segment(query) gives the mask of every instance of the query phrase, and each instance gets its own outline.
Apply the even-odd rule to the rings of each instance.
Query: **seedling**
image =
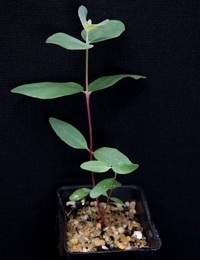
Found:
[[[59,119],[52,117],[49,118],[50,125],[60,139],[70,146],[75,149],[82,149],[89,153],[88,160],[80,165],[81,169],[90,172],[92,187],[91,189],[84,187],[75,191],[69,198],[72,201],[78,201],[89,196],[93,199],[96,199],[99,216],[101,220],[101,226],[105,227],[104,217],[107,208],[101,209],[99,205],[99,198],[103,196],[106,200],[107,206],[110,201],[114,201],[115,203],[124,204],[121,200],[112,196],[112,191],[122,185],[117,179],[118,175],[123,175],[133,173],[140,165],[131,162],[126,155],[125,155],[116,148],[108,147],[101,147],[94,151],[92,123],[90,100],[93,93],[110,87],[114,85],[119,81],[128,77],[137,80],[146,78],[145,76],[130,74],[123,74],[103,76],[91,82],[90,82],[88,74],[89,62],[89,50],[93,48],[96,43],[119,37],[125,30],[125,26],[120,20],[111,20],[107,19],[97,24],[93,24],[91,19],[87,20],[87,16],[88,12],[86,7],[82,5],[78,10],[78,15],[83,28],[81,34],[82,40],[80,40],[62,32],[56,33],[49,37],[46,41],[46,43],[59,45],[61,47],[68,50],[85,51],[85,82],[83,86],[75,82],[46,82],[32,83],[19,86],[11,90],[12,93],[22,94],[30,97],[42,99],[51,99],[78,94],[84,96],[87,110],[87,114],[89,137],[89,141],[86,141],[86,139],[79,130],[72,125]],[[102,178],[101,182],[96,183],[95,177],[97,173],[105,177],[109,170],[113,171],[113,178]]]

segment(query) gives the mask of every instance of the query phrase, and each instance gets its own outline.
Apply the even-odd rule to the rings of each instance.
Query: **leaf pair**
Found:
[[[25,84],[12,89],[11,92],[14,93],[21,94],[36,98],[45,99],[52,99],[71,95],[79,93],[83,93],[84,89],[80,84],[73,82],[67,82],[63,83],[57,82],[41,82],[37,83]],[[132,78],[136,80],[139,79],[143,79],[147,77],[139,75],[131,74],[118,74],[120,75],[104,76],[99,78],[89,84],[89,91],[92,92],[102,90],[112,86],[120,80],[128,77]]]
[[[120,183],[113,178],[108,178],[101,181],[95,186],[92,189],[84,188],[77,189],[77,190],[73,192],[69,198],[72,201],[78,201],[88,196],[88,195],[92,198],[94,199],[102,195],[107,197],[107,192],[108,190],[112,190],[121,186],[121,183]],[[117,198],[111,197],[110,199],[118,203],[123,204],[123,202]]]
[[[87,16],[88,12],[86,7],[82,5],[82,6],[79,7],[78,11],[78,15],[84,29],[81,33],[82,38],[87,42],[90,43],[94,43],[103,41],[115,38],[121,35],[124,30],[125,32],[125,26],[121,21],[115,20],[111,20],[107,19],[97,24],[92,24],[92,21],[90,20],[87,21]]]
[[[107,172],[111,168],[115,173],[120,174],[127,174],[132,172],[136,170],[139,166],[133,163],[121,152],[114,148],[107,147],[103,147],[98,149],[93,153],[95,160],[89,161],[81,164],[81,168],[85,170],[100,173]],[[70,124],[58,119],[50,117],[49,121],[51,126],[60,139],[70,146],[76,149],[84,149],[89,150],[86,139],[85,138],[80,131]]]
[[[90,20],[87,21],[87,14],[88,12],[85,6],[80,6],[78,10],[78,14],[83,27],[84,28],[81,34],[82,37],[85,42],[83,42],[76,38],[67,34],[59,32],[54,34],[47,39],[45,43],[55,44],[59,46],[68,50],[86,50],[91,48],[94,46],[90,43],[95,43],[115,38],[121,35],[125,28],[124,24],[120,21],[116,20],[111,20],[107,19],[102,22],[98,24],[92,24],[92,21]]]
[[[112,169],[115,173],[120,174],[128,174],[136,170],[139,166],[138,164],[135,164],[130,161],[127,156],[126,156],[118,150],[115,148],[105,147],[104,147],[97,149],[93,154],[96,160],[90,161],[84,162],[86,163],[81,164],[81,168],[85,170],[101,173],[106,172],[110,169]]]

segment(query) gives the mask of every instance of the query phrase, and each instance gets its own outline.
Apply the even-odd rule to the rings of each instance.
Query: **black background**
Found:
[[[86,6],[89,12],[88,17],[97,23],[107,18],[122,20],[127,29],[119,38],[97,44],[90,52],[90,82],[100,76],[122,73],[133,73],[145,75],[148,79],[137,81],[130,79],[124,79],[111,88],[92,94],[92,112],[95,148],[102,146],[116,147],[123,152],[134,162],[141,166],[135,173],[120,177],[122,183],[139,185],[144,188],[152,217],[163,243],[162,247],[155,255],[155,259],[163,259],[196,260],[200,258],[199,249],[199,214],[199,141],[200,112],[199,108],[200,52],[200,5],[198,0],[166,1],[121,0],[101,1],[57,0],[31,1],[22,0],[18,1],[1,1],[0,16],[0,145],[0,207],[1,211],[0,220],[0,260],[53,260],[56,246],[55,239],[55,220],[57,204],[56,188],[63,184],[90,183],[90,177],[87,173],[79,171],[79,164],[87,158],[87,153],[70,148],[55,135],[48,122],[50,115],[74,124],[87,137],[87,127],[84,98],[80,95],[51,100],[40,100],[10,93],[11,89],[22,84],[43,81],[74,81],[84,85],[84,51],[68,51],[58,46],[44,43],[48,37],[57,32],[64,32],[80,39],[81,26],[77,14],[78,7],[82,4]]]

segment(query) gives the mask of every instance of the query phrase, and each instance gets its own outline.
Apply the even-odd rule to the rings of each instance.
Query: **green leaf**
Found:
[[[82,86],[74,82],[61,83],[57,82],[43,82],[39,83],[34,83],[22,85],[12,89],[11,92],[14,93],[21,94],[36,98],[45,99],[52,99],[65,96],[74,94],[82,92],[84,90]]]
[[[110,200],[121,205],[124,205],[124,202],[119,199],[114,197],[110,197]]]
[[[55,33],[46,40],[46,43],[49,43],[59,45],[59,46],[69,50],[84,50],[89,49],[93,47],[93,45],[87,44],[67,34],[63,33]]]
[[[78,10],[78,15],[80,19],[81,23],[83,27],[84,29],[87,21],[87,16],[88,12],[86,7],[82,5],[81,5]]]
[[[107,22],[108,24],[109,19],[107,19],[98,24],[92,24],[92,21],[90,20],[87,21],[87,17],[88,11],[86,7],[82,5],[81,5],[78,10],[78,15],[80,19],[82,25],[85,30],[88,31],[95,29],[96,29],[96,27],[102,26],[106,24]]]
[[[122,174],[128,174],[136,170],[139,166],[138,164],[128,163],[119,163],[115,165],[112,168],[112,169],[115,173]]]
[[[79,189],[78,189],[71,194],[69,198],[70,201],[78,201],[84,198],[89,195],[90,191],[90,189],[86,188],[81,188]]]
[[[94,155],[95,159],[96,159],[103,162],[112,167],[112,169],[115,173],[122,174],[127,174],[132,172],[138,168],[139,166],[138,164],[134,164],[129,160],[127,156],[126,156],[118,150],[114,148],[107,147],[103,147],[98,149],[94,152]]]
[[[125,32],[125,26],[121,21],[115,20],[106,20],[99,24],[97,25],[99,26],[94,26],[89,30],[88,35],[88,42],[90,43],[94,43],[103,41],[115,38],[121,35],[124,30]],[[86,41],[86,30],[83,30],[81,34],[82,38]]]
[[[120,183],[116,180],[113,178],[107,178],[109,179],[105,179],[101,181],[94,187],[93,188],[90,192],[90,197],[92,198],[96,198],[100,196],[100,195],[104,195],[109,189],[114,189],[121,186],[121,183]]]
[[[104,89],[114,85],[115,83],[124,78],[129,77],[130,77],[137,80],[138,79],[144,79],[147,77],[133,74],[120,74],[118,75],[108,76],[104,76],[97,79],[91,83],[89,85],[89,91],[96,91]]]
[[[55,118],[51,118],[53,117],[49,118],[49,123],[50,121],[51,126],[55,132],[60,138],[63,141],[70,146],[76,149],[88,149],[87,143],[84,137],[80,132],[80,131],[70,124]]]
[[[105,162],[106,164],[112,166],[121,163],[131,163],[131,161],[123,154],[118,150],[115,148],[105,147],[103,147],[98,149],[94,152],[94,156],[97,160]]]
[[[98,161],[92,160],[94,161],[88,161],[81,164],[80,167],[85,170],[90,171],[96,172],[100,173],[108,171],[111,167],[109,166],[105,163],[104,162]]]

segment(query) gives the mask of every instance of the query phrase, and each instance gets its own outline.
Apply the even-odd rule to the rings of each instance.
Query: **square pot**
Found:
[[[162,243],[158,233],[152,220],[148,206],[144,190],[141,187],[133,185],[123,185],[115,190],[114,190],[112,195],[115,196],[117,193],[117,197],[123,201],[127,201],[136,200],[136,210],[139,221],[143,228],[144,233],[148,242],[149,246],[148,248],[136,248],[129,250],[112,250],[92,252],[69,252],[66,247],[66,224],[67,220],[65,214],[65,206],[69,196],[71,195],[73,191],[84,186],[84,187],[91,188],[93,187],[90,185],[79,185],[67,186],[62,186],[57,189],[58,207],[58,221],[57,225],[58,241],[58,252],[60,259],[64,260],[79,259],[101,259],[105,257],[107,258],[112,256],[116,256],[133,257],[133,259],[145,259],[151,256],[161,247]]]

